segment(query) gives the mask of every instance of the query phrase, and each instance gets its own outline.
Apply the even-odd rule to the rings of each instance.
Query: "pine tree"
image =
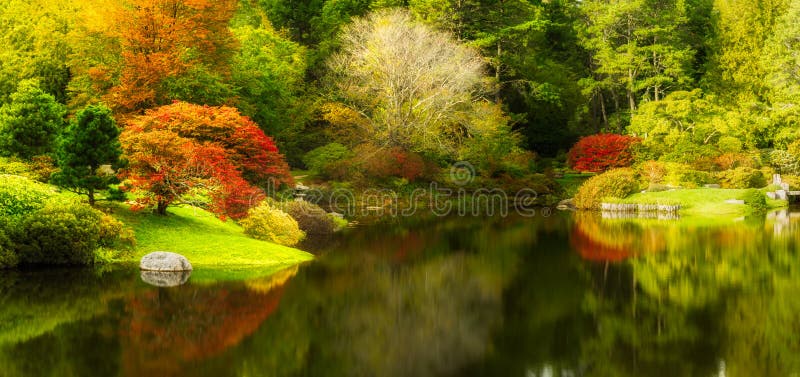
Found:
[[[65,111],[64,107],[56,101],[53,96],[43,91],[36,80],[24,80],[19,85],[17,91],[10,96],[11,101],[0,108],[0,155],[7,156],[12,156],[29,159],[35,156],[52,153],[56,137],[63,127]]]
[[[109,108],[101,105],[92,105],[78,112],[59,140],[58,157],[57,161],[61,171],[57,173],[53,177],[54,182],[61,186],[78,193],[87,195],[90,205],[95,205],[95,191],[107,188],[115,179],[113,172],[101,172],[101,167],[108,164],[113,170],[119,163],[122,150],[118,138],[120,132]]]

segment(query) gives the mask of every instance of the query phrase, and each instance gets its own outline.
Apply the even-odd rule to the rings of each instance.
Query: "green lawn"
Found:
[[[747,191],[743,189],[725,189],[700,188],[696,189],[681,189],[670,191],[638,193],[625,198],[620,202],[643,204],[657,203],[666,204],[681,204],[680,214],[688,216],[731,216],[736,217],[745,216],[752,213],[752,207],[745,205],[724,203],[729,199],[741,199]],[[787,201],[773,200],[767,198],[767,204],[769,208],[778,208],[787,206]]]
[[[143,255],[155,251],[169,251],[183,255],[193,264],[192,280],[231,280],[265,276],[292,265],[310,260],[314,257],[306,252],[293,248],[253,239],[244,235],[242,228],[230,220],[223,222],[210,213],[194,207],[173,207],[168,209],[168,216],[157,216],[146,211],[132,212],[123,204],[112,206],[114,216],[134,229],[137,243],[133,255],[119,262],[138,262]]]

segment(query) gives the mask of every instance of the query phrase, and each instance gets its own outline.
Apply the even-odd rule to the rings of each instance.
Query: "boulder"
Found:
[[[725,203],[732,204],[744,205],[745,203],[745,201],[743,200],[731,199],[727,199],[729,200],[725,200]]]
[[[183,256],[179,254],[169,252],[157,251],[143,256],[140,262],[140,269],[146,271],[192,271],[192,266],[188,260]]]
[[[573,199],[567,199],[559,202],[556,208],[559,210],[574,211],[578,210],[574,204]]]
[[[141,278],[144,282],[157,287],[172,287],[181,285],[187,282],[191,274],[191,271],[145,271],[141,271]]]
[[[712,188],[717,189],[721,188],[721,185],[717,184],[705,184],[704,187],[707,188]]]

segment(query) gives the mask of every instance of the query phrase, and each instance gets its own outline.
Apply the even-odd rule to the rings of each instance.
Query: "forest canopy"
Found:
[[[507,155],[525,150],[566,161],[566,153],[583,135],[622,134],[642,140],[634,158],[686,163],[727,153],[786,151],[800,138],[800,23],[800,0],[621,0],[480,1],[472,0],[113,0],[91,1],[51,0],[11,0],[0,3],[0,129],[4,130],[2,155],[28,157],[54,153],[55,139],[72,117],[88,105],[106,105],[119,123],[179,100],[190,104],[234,107],[272,137],[292,168],[306,168],[304,156],[310,151],[334,143],[352,150],[368,141],[372,147],[417,155],[434,165],[491,152],[497,161],[508,161]],[[43,122],[20,125],[28,108],[46,103],[47,112],[37,115]],[[8,135],[24,134],[34,129],[42,130],[29,145]]]

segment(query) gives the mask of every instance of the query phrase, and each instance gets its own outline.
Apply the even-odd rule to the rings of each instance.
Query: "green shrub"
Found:
[[[327,213],[320,207],[304,200],[289,201],[282,205],[284,211],[297,221],[300,229],[309,235],[320,235],[329,234],[334,231],[335,225]]]
[[[574,203],[578,209],[597,209],[604,198],[623,198],[637,191],[639,187],[637,176],[632,169],[622,168],[624,169],[614,169],[588,179],[580,188],[574,199]]]
[[[761,171],[746,167],[741,167],[717,173],[717,177],[720,183],[723,188],[737,189],[756,188],[766,187],[767,183],[765,176]]]
[[[715,182],[712,174],[708,172],[695,170],[690,170],[678,174],[679,180],[679,185],[683,187],[692,188],[700,187],[706,184]]]
[[[300,229],[297,221],[288,214],[263,202],[262,204],[250,210],[247,217],[241,220],[240,223],[244,229],[245,233],[253,238],[271,242],[282,245],[289,246],[295,245],[303,239],[305,235]]]
[[[109,248],[132,249],[136,243],[134,231],[123,223],[110,215],[104,214],[101,218],[99,225],[98,238],[98,246]]]
[[[43,207],[46,200],[56,194],[50,186],[36,182],[24,177],[11,175],[0,175],[0,216],[19,216],[34,211]]]
[[[16,158],[10,158],[0,157],[0,174],[17,175],[26,177],[30,174],[30,170],[28,165],[21,160]]]
[[[724,153],[737,153],[742,151],[743,146],[741,140],[735,137],[729,136],[723,136],[718,140],[717,145],[720,150]]]
[[[94,251],[97,247],[100,236],[100,225],[103,214],[87,205],[76,201],[62,201],[48,201],[45,206],[27,216],[22,220],[20,229],[17,233],[15,243],[21,264],[87,265],[94,263]]]
[[[666,163],[663,165],[666,170],[666,174],[663,179],[662,183],[674,186],[679,186],[687,188],[694,188],[703,186],[705,184],[714,183],[715,181],[712,174],[704,171],[695,170],[689,165],[677,163]]]
[[[318,174],[327,174],[327,169],[329,165],[340,162],[351,157],[352,153],[348,148],[341,144],[337,143],[331,143],[324,146],[309,151],[303,158],[303,162],[309,170],[313,171]]]
[[[5,233],[5,227],[0,223],[0,269],[15,267],[18,263],[18,258],[16,253],[14,249],[14,245],[11,240],[9,236]]]
[[[755,211],[762,212],[766,211],[768,208],[766,200],[766,195],[762,191],[755,189],[748,189],[739,199],[746,201],[744,202],[755,210]]]
[[[334,225],[334,231],[338,231],[347,227],[349,223],[346,219],[337,214],[329,213],[328,216],[330,218]]]

